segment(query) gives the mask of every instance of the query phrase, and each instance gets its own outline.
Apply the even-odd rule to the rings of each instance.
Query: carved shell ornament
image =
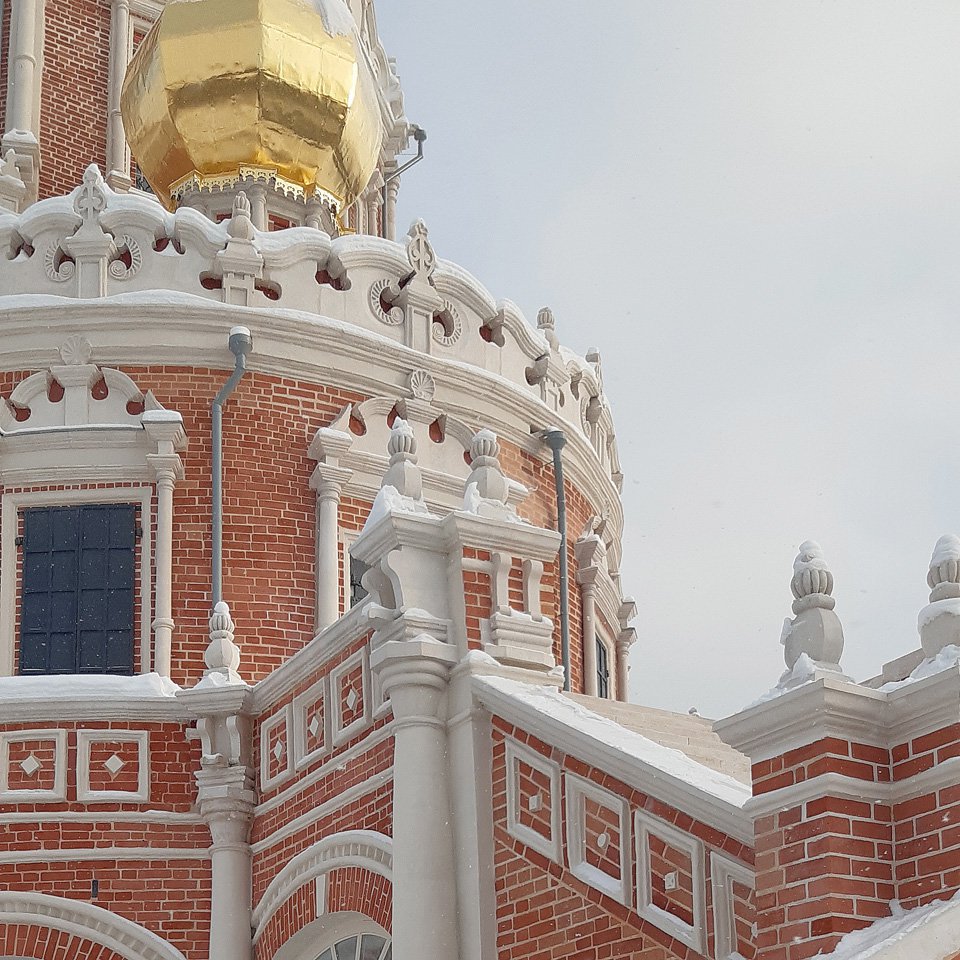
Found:
[[[129,280],[139,272],[143,263],[141,248],[136,240],[128,235],[123,235],[118,241],[118,256],[109,264],[109,273],[115,280]]]
[[[409,379],[409,388],[410,392],[415,399],[429,402],[433,400],[436,394],[436,384],[434,378],[425,370],[419,369],[412,372]]]
[[[404,312],[399,306],[391,306],[388,310],[384,310],[384,293],[388,291],[394,292],[396,288],[395,283],[387,278],[375,282],[371,287],[369,299],[371,308],[377,319],[388,326],[398,326],[404,323]]]
[[[79,335],[70,337],[64,342],[59,351],[62,362],[66,365],[71,366],[83,365],[90,362],[93,351],[92,345],[87,338]]]

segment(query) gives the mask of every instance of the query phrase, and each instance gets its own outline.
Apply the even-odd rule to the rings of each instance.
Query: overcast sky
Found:
[[[464,264],[498,296],[514,299],[531,319],[547,303],[556,313],[561,340],[577,351],[600,346],[626,480],[624,586],[640,603],[630,691],[639,702],[717,717],[733,713],[774,684],[783,668],[780,627],[790,613],[792,561],[801,540],[818,539],[835,575],[837,607],[846,635],[845,669],[859,680],[919,645],[915,618],[927,600],[926,569],[938,535],[960,529],[960,432],[957,375],[960,290],[960,5],[954,0],[734,0],[481,0],[378,0],[380,32],[399,65],[410,118],[428,129],[427,160],[404,180],[399,220],[425,217],[439,254]]]

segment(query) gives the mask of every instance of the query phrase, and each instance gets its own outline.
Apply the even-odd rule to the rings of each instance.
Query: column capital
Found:
[[[441,708],[450,673],[458,660],[457,652],[452,646],[425,637],[421,639],[387,642],[374,651],[371,660],[372,668],[378,673],[384,694],[390,698],[396,720],[399,724],[435,724],[441,722],[442,715]]]

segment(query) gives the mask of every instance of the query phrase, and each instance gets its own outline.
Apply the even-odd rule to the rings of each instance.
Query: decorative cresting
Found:
[[[948,646],[960,646],[960,538],[952,534],[941,536],[938,541],[931,559],[927,579],[930,590],[930,603],[920,611],[918,624],[923,651],[927,658],[935,657]]]
[[[245,181],[270,181],[286,195],[304,199],[317,195],[342,210],[363,192],[376,168],[384,136],[376,83],[353,17],[344,0],[172,0],[131,60],[123,87],[121,105],[124,127],[139,165],[154,191],[168,207],[186,190],[232,187]]]
[[[0,893],[0,925],[18,924],[51,928],[92,942],[129,960],[184,960],[183,953],[155,934],[133,922],[95,905],[76,900],[35,893],[4,891]]]
[[[844,645],[842,626],[834,610],[836,602],[833,597],[834,579],[824,559],[821,547],[815,541],[807,541],[801,545],[798,557],[795,561],[791,587],[795,599],[792,606],[796,618],[785,622],[782,638],[787,671],[780,683],[789,687],[793,683],[808,679],[818,670],[836,674],[841,673],[840,660]]]

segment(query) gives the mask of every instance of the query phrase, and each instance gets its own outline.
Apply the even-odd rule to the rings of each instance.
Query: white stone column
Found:
[[[146,458],[155,472],[157,487],[157,533],[155,549],[155,618],[152,625],[154,634],[153,670],[165,677],[170,677],[172,654],[172,638],[175,627],[172,604],[174,491],[177,481],[184,477],[184,469],[180,456],[175,451],[185,449],[186,439],[180,414],[169,411],[146,411],[143,417],[144,428],[150,438],[157,443],[158,452]],[[151,664],[143,663],[143,671],[148,672]]]
[[[107,159],[107,181],[114,190],[127,191],[131,188],[130,167],[131,159],[123,126],[120,103],[122,87],[126,71],[132,52],[132,32],[130,28],[130,0],[112,0],[108,97]]]
[[[396,218],[398,198],[400,189],[400,178],[396,177],[388,182],[386,186],[387,197],[384,211],[386,239],[396,240]]]
[[[630,651],[637,638],[637,631],[630,624],[637,614],[637,602],[631,597],[625,597],[622,601],[619,612],[620,633],[616,642],[616,698],[622,702],[629,702],[629,657]]]
[[[37,123],[38,119],[38,99],[44,35],[43,0],[17,0],[11,7],[7,101],[6,106],[6,128],[0,149],[5,154],[11,149],[15,150],[18,166],[28,191],[27,202],[32,202],[37,198],[40,158]]]
[[[266,187],[260,183],[253,183],[245,188],[250,201],[251,209],[250,217],[254,226],[259,231],[268,231],[268,208]]]
[[[431,640],[389,641],[374,653],[372,661],[385,695],[390,697],[395,719],[393,867],[393,955],[396,960],[459,960],[457,903],[445,718],[448,675],[457,658],[453,648]]]
[[[577,577],[581,590],[584,691],[588,696],[598,697],[597,633],[596,622],[596,568],[588,568],[578,571]]]

